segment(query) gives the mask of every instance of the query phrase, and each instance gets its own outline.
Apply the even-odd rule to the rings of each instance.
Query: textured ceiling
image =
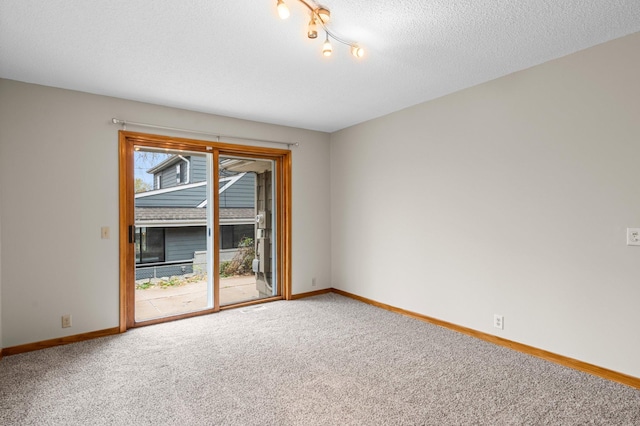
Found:
[[[322,0],[332,13],[331,29],[342,38],[359,42],[367,51],[362,61],[351,57],[348,47],[334,43],[331,58],[321,56],[322,34],[315,40],[306,39],[306,25],[309,19],[306,9],[293,0],[287,0],[292,16],[284,22],[278,18],[274,0],[127,0],[0,0],[0,77],[245,119],[331,132],[635,32],[640,31],[640,0]]]

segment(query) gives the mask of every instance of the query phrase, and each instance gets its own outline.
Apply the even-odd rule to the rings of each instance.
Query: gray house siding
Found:
[[[158,176],[160,176],[161,182],[160,188],[155,187],[155,189],[163,189],[171,187],[175,187],[177,184],[176,180],[175,165],[169,167],[154,175],[154,182],[158,182],[157,181]]]
[[[247,173],[229,188],[219,195],[220,205],[221,208],[253,208],[255,203],[255,173]]]
[[[187,170],[191,175],[191,167],[187,167],[187,161],[179,160],[154,174],[154,189],[163,189],[174,187],[186,183],[190,177],[187,173]],[[178,183],[177,174],[177,166],[181,166],[180,173],[180,183]],[[158,188],[157,182],[158,176],[161,179],[160,188]],[[191,157],[185,157],[188,161]],[[205,169],[206,167],[206,160],[205,162]]]
[[[185,161],[175,155],[163,163],[167,163],[161,170],[153,169],[154,189],[162,189],[171,188],[182,184],[206,181],[206,156],[182,156],[188,161]],[[181,177],[179,183],[177,177],[177,166],[180,165]],[[158,177],[161,179],[160,186],[158,188]]]
[[[194,258],[194,251],[206,251],[206,227],[202,226],[196,227],[187,227],[165,228],[165,253],[166,261],[171,261],[190,260]]]
[[[191,183],[206,181],[206,157],[202,156],[193,156],[189,157],[191,164],[190,166]]]
[[[136,198],[135,203],[137,207],[196,207],[206,199],[206,184],[198,187],[182,189],[174,191],[157,194],[150,194]],[[255,173],[248,173],[219,195],[221,208],[253,208],[255,196]],[[219,187],[223,187],[227,182],[224,181],[219,183]]]
[[[157,194],[151,194],[147,196],[136,198],[135,203],[136,207],[196,207],[206,199],[206,185],[199,186],[201,187],[190,188]],[[174,174],[174,181],[175,179],[175,172]]]

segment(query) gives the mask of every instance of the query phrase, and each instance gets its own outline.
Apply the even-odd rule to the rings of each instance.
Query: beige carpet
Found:
[[[7,357],[0,361],[0,424],[5,425],[585,425],[640,425],[640,391],[572,370],[460,334],[332,294],[321,296],[289,302],[278,302],[132,330],[124,334],[41,351]]]

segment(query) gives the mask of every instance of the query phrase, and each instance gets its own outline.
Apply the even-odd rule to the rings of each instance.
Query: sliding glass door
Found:
[[[120,227],[121,329],[214,312],[225,308],[290,297],[290,151],[165,137],[120,131]]]
[[[274,190],[274,161],[265,159],[220,155],[219,160],[219,236],[220,302],[221,306],[278,296],[279,290],[275,264],[277,251],[274,246],[277,232]]]
[[[211,266],[212,245],[209,230],[213,228],[213,218],[211,182],[212,170],[212,155],[180,150],[159,150],[140,147],[134,147],[134,180],[135,283],[135,321],[139,322],[213,308],[213,284]]]

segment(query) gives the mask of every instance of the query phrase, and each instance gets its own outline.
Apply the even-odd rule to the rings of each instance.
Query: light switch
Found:
[[[640,246],[640,228],[627,228],[627,245],[632,246]]]
[[[109,239],[110,237],[110,230],[108,226],[105,226],[101,227],[101,238],[104,239]]]

